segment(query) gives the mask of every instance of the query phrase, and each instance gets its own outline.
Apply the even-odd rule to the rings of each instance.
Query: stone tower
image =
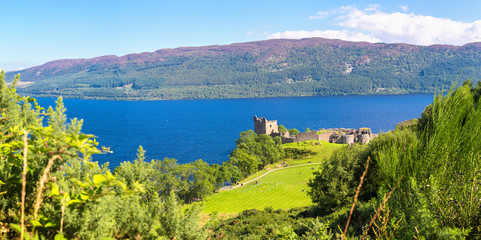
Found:
[[[265,119],[266,118],[259,118],[256,116],[254,116],[254,130],[256,134],[265,134],[270,135],[273,133],[279,133],[278,130],[277,120],[270,121]]]

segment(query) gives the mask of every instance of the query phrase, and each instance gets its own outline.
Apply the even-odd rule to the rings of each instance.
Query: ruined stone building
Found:
[[[377,137],[377,134],[373,134],[370,128],[350,129],[339,128],[335,129],[322,129],[315,131],[300,133],[298,135],[290,136],[289,132],[283,133],[279,133],[278,129],[277,120],[268,120],[264,118],[259,118],[256,116],[254,116],[254,130],[256,134],[265,134],[269,135],[273,137],[280,136],[282,140],[282,143],[286,143],[299,142],[311,140],[326,141],[333,143],[337,143],[352,144],[358,142],[362,144],[368,144],[371,139]]]
[[[269,121],[271,120],[266,120],[266,118],[259,118],[256,116],[254,116],[254,125],[255,133],[258,134],[265,134],[269,135],[275,133],[273,134],[277,134],[279,133],[278,129],[277,120]]]
[[[323,129],[322,131],[331,133],[329,135],[329,142],[334,143],[339,143],[352,144],[356,142],[358,142],[364,144],[368,144],[370,140],[378,136],[377,135],[372,133],[370,128],[350,129],[346,129],[340,128],[338,129],[329,129],[325,130]]]

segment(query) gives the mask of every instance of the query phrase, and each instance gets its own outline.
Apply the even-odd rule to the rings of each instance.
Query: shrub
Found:
[[[359,183],[359,179],[364,169],[365,160],[366,160],[369,153],[369,149],[366,145],[355,145],[347,146],[333,153],[330,159],[321,166],[319,171],[314,172],[314,178],[309,180],[308,185],[310,188],[308,191],[308,195],[310,195],[313,202],[317,204],[327,212],[332,212],[352,203],[353,198],[357,187]],[[359,199],[369,199],[373,193],[364,189],[362,189],[363,194]],[[370,166],[370,171],[372,171]]]
[[[288,130],[290,135],[299,135],[300,131],[295,128],[290,129]]]
[[[318,154],[315,152],[307,149],[295,148],[284,148],[285,156],[287,158],[299,159],[309,157],[307,156],[312,156]]]

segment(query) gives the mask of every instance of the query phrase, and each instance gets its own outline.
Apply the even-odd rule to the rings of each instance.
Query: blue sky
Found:
[[[188,1],[138,0],[134,1],[110,0],[54,0],[32,1],[16,0],[0,2],[0,69],[15,70],[42,64],[52,60],[70,58],[88,58],[105,55],[123,55],[131,53],[149,52],[164,48],[173,48],[187,46],[217,45],[277,38],[325,37],[357,41],[382,42],[403,42],[422,45],[441,44],[461,45],[468,42],[481,41],[481,0],[395,1],[329,1],[323,0],[311,1],[255,0],[233,1]]]

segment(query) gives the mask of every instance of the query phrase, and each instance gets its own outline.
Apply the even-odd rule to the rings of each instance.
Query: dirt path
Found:
[[[226,188],[222,190],[231,190],[242,186],[243,185],[250,183],[259,179],[265,176],[270,173],[275,171],[289,168],[293,168],[302,166],[311,165],[318,165],[322,163],[308,163],[306,164],[302,164],[293,166],[283,167],[275,169],[270,170],[267,172],[261,175],[260,176],[253,179],[245,182],[241,182],[237,185],[232,187],[233,188]]]

